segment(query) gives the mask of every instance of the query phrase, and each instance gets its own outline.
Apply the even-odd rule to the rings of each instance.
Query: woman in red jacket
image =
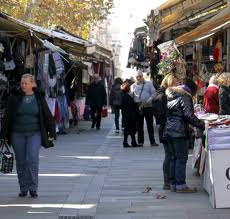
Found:
[[[209,81],[209,85],[206,89],[204,93],[203,104],[204,108],[206,113],[214,113],[218,114],[219,112],[219,89],[217,79],[217,78],[215,75],[211,77]]]

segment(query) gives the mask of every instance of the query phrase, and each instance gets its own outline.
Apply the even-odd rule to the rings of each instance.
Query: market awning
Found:
[[[217,15],[212,18],[193,30],[177,38],[176,39],[176,44],[179,45],[187,44],[188,43],[201,40],[206,38],[214,34],[222,29],[224,29],[228,27],[230,27],[230,6],[224,10],[222,11]]]
[[[112,59],[113,55],[111,51],[101,46],[97,45],[88,45],[87,48],[87,55],[91,55],[96,58],[99,59],[108,61],[110,63]]]
[[[15,34],[23,38],[27,39],[29,36],[28,32],[30,31],[36,35],[39,38],[43,40],[48,40],[52,37],[52,40],[55,45],[60,47],[69,53],[71,53],[75,55],[86,55],[86,49],[85,45],[87,41],[83,40],[80,38],[71,35],[67,33],[63,33],[50,29],[45,28],[29,23],[23,21],[10,16],[4,13],[0,13],[0,32],[4,32],[6,34],[14,36]]]
[[[189,23],[189,20],[199,14],[201,14],[207,11],[220,6],[225,5],[227,4],[227,0],[198,0],[194,1],[190,0],[170,0],[165,3],[165,4],[161,5],[158,9],[162,18],[160,30],[162,32],[166,31],[167,29],[172,27],[178,24],[185,22]]]

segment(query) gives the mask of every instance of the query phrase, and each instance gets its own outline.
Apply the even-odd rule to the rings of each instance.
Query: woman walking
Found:
[[[53,141],[56,137],[55,127],[55,123],[42,93],[36,88],[35,81],[32,75],[28,74],[24,74],[21,79],[20,90],[15,91],[13,95],[9,98],[6,119],[4,136],[12,145],[15,153],[17,173],[20,190],[19,197],[26,197],[29,191],[31,197],[35,198],[39,195],[37,194],[38,186],[39,157],[40,146],[49,147],[53,147]]]

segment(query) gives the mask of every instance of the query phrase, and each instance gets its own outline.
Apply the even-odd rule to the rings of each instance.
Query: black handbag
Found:
[[[3,174],[10,173],[11,173],[13,169],[14,158],[14,154],[10,151],[9,146],[5,140],[0,140],[0,172],[5,173]]]

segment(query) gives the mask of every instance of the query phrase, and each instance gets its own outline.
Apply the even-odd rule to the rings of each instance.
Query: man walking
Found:
[[[93,79],[92,83],[89,86],[88,91],[86,97],[86,105],[90,105],[91,110],[91,114],[92,124],[91,128],[95,128],[95,124],[96,125],[96,129],[99,130],[101,125],[101,118],[102,110],[103,106],[107,105],[106,91],[105,88],[100,79],[100,77],[98,74],[94,74],[92,79]]]
[[[138,140],[138,144],[143,147],[144,141],[144,117],[146,122],[147,126],[148,133],[151,146],[158,146],[155,141],[153,123],[153,114],[152,101],[156,94],[155,88],[151,82],[144,79],[143,74],[140,70],[136,76],[136,78],[137,82],[132,85],[131,90],[135,102],[138,104],[139,108],[139,112],[137,121]]]

